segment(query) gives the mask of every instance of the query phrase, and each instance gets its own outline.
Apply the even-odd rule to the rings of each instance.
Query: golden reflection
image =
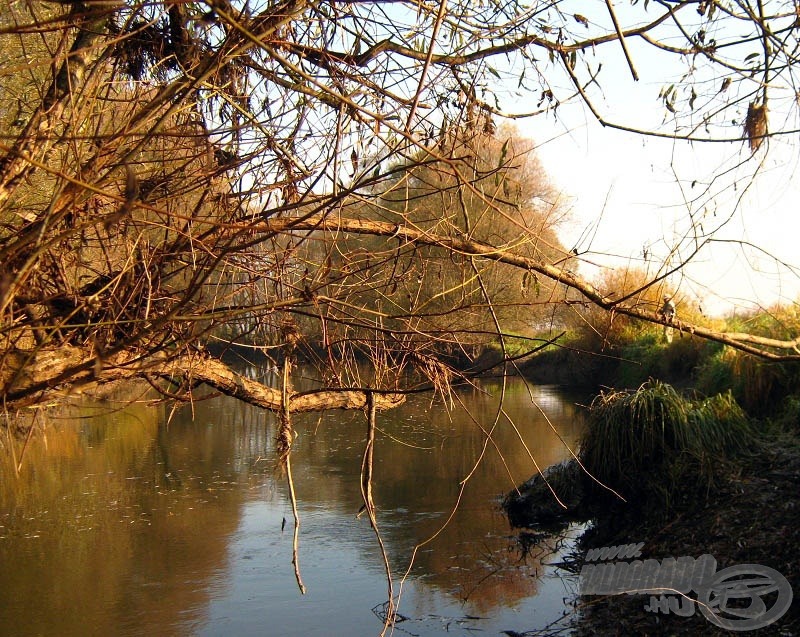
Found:
[[[44,433],[28,440],[17,476],[13,457],[19,458],[25,441],[16,441],[15,454],[0,455],[0,565],[0,633],[22,635],[83,635],[140,634],[184,635],[186,622],[202,620],[210,590],[227,559],[227,539],[238,524],[243,493],[241,489],[215,488],[219,483],[235,483],[242,478],[230,465],[236,446],[249,436],[247,430],[182,421],[164,425],[165,407],[138,402],[119,409],[117,402],[79,403],[47,423]],[[191,450],[200,450],[200,463],[194,458]]]
[[[412,399],[405,405],[378,417],[380,432],[375,450],[375,497],[378,519],[396,577],[404,574],[415,546],[422,545],[414,556],[413,575],[424,575],[425,585],[437,588],[462,601],[477,614],[488,614],[500,607],[513,607],[518,601],[536,594],[539,574],[543,572],[542,560],[549,557],[554,539],[544,539],[524,557],[516,547],[514,536],[498,503],[503,495],[536,472],[569,457],[569,448],[575,447],[583,425],[582,410],[545,388],[529,390],[520,380],[509,384],[504,397],[503,410],[493,427],[498,410],[500,385],[485,384],[482,391],[464,391],[459,398],[468,411],[458,406],[450,411],[428,399]],[[295,463],[312,469],[296,479],[300,502],[316,502],[354,514],[361,504],[358,486],[358,472],[362,438],[352,436],[352,431],[365,431],[364,416],[334,416],[303,423]],[[363,548],[377,560],[374,546]],[[452,520],[445,524],[452,508],[456,509]]]
[[[232,579],[229,550],[247,503],[274,497],[278,507],[286,507],[285,481],[276,470],[274,451],[275,421],[271,415],[226,397],[185,406],[176,412],[144,398],[136,403],[80,401],[57,414],[36,414],[41,431],[27,440],[4,441],[0,457],[0,634],[31,635],[137,634],[182,635],[207,622],[215,590]],[[374,493],[378,520],[396,579],[402,576],[414,554],[409,597],[418,616],[437,611],[430,590],[439,591],[475,615],[493,615],[535,594],[551,540],[546,539],[523,556],[499,504],[500,497],[537,470],[566,458],[583,425],[580,410],[543,388],[530,391],[518,380],[508,384],[502,412],[498,412],[499,385],[485,384],[482,392],[460,390],[453,410],[419,396],[377,419]],[[311,539],[302,532],[300,542],[332,547],[343,541],[352,542],[363,566],[381,564],[366,518],[356,518],[361,502],[359,469],[367,430],[364,414],[333,412],[297,418],[293,459],[298,500],[302,511],[336,520],[337,537]],[[550,423],[536,406],[544,406]]]

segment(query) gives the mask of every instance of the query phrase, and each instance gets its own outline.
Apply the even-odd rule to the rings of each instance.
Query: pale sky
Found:
[[[797,176],[800,154],[793,136],[773,140],[739,168],[735,166],[750,157],[750,150],[744,143],[692,143],[642,137],[600,126],[586,107],[577,103],[560,107],[557,118],[547,115],[517,122],[519,130],[538,144],[537,155],[556,186],[570,198],[573,220],[560,234],[567,249],[575,246],[593,263],[625,268],[629,263],[655,271],[657,260],[673,255],[673,260],[687,257],[695,247],[690,231],[695,226],[719,241],[701,248],[684,271],[684,276],[672,275],[668,281],[686,297],[697,297],[706,313],[721,314],[756,304],[790,303],[800,298],[800,195]],[[616,59],[605,50],[598,105],[606,119],[619,123],[659,126],[669,114],[657,97],[666,80],[662,62],[644,51],[633,49],[641,81],[634,82],[621,54]],[[591,278],[596,270],[584,264],[581,273]],[[760,163],[760,173],[752,184],[749,177]],[[741,245],[742,239],[768,252]],[[671,125],[667,119],[661,129],[670,133]],[[709,182],[713,193],[703,196]],[[645,248],[651,261],[643,260]]]
[[[645,140],[590,124],[570,135],[539,146],[538,154],[556,186],[571,200],[572,220],[560,233],[567,248],[575,247],[594,263],[624,267],[629,263],[645,268],[644,252],[647,248],[651,268],[655,268],[655,259],[664,259],[693,225],[685,199],[702,187],[691,188],[691,180],[703,181],[708,172],[687,159],[674,170],[686,179],[684,195],[672,174],[673,150],[668,142]],[[724,312],[748,300],[765,305],[781,300],[790,303],[800,294],[800,278],[788,266],[800,266],[797,243],[800,238],[800,195],[796,177],[796,159],[787,148],[771,150],[766,169],[743,194],[747,178],[738,179],[738,188],[731,186],[691,212],[707,233],[717,227],[713,237],[719,240],[743,240],[768,251],[769,255],[736,242],[707,245],[693,258],[683,281],[673,274],[669,282],[702,300],[707,311]],[[719,155],[720,147],[695,151],[700,156]],[[681,254],[689,255],[694,242],[683,241]],[[581,272],[589,276],[594,270],[587,265]],[[787,265],[778,264],[769,254]]]

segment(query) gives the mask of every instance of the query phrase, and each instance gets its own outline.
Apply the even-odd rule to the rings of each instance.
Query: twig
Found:
[[[41,409],[37,409],[34,414],[34,416],[21,451],[18,462],[15,462],[15,469],[18,477],[22,468],[23,460],[26,450],[36,424],[37,419]]]
[[[608,10],[619,39],[620,44],[622,48],[634,81],[638,81],[639,77],[627,47],[626,41],[622,30],[617,19],[615,11],[613,7],[612,0],[605,0]]]
[[[440,4],[437,16],[432,29],[430,45],[428,50],[420,76],[418,87],[412,102],[407,119],[405,130],[406,134],[410,134],[412,129],[412,121],[418,106],[420,97],[425,87],[425,83],[430,66],[433,58],[435,45],[439,30],[446,13],[447,0],[440,0]]]
[[[279,459],[285,469],[286,473],[294,524],[292,554],[292,563],[296,580],[301,593],[305,595],[306,589],[301,578],[299,562],[299,539],[300,521],[291,468],[291,448],[293,437],[291,422],[290,403],[291,388],[290,383],[290,376],[291,362],[289,356],[285,356],[283,368],[283,377],[281,397],[280,427],[277,437],[276,446],[279,453]]]
[[[306,594],[306,589],[302,581],[299,564],[299,536],[300,522],[292,476],[290,454],[287,452],[285,459],[285,466],[294,522],[292,557],[292,563],[296,580],[301,593]]]
[[[387,552],[378,527],[372,495],[373,456],[375,438],[376,406],[372,392],[367,392],[367,439],[362,462],[361,483],[362,496],[366,513],[379,544],[387,579],[388,595],[383,629],[380,633],[381,637],[385,634],[388,628],[394,624],[396,612],[391,569]]]

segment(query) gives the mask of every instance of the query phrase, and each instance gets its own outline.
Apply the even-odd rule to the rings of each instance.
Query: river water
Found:
[[[161,635],[321,635],[378,635],[382,628],[381,609],[389,593],[378,542],[361,508],[360,472],[367,427],[363,413],[331,412],[296,419],[292,469],[300,519],[298,564],[307,594],[300,594],[292,564],[293,518],[285,475],[276,468],[274,445],[276,422],[272,415],[222,396],[174,409],[145,395],[136,402],[81,402],[54,415],[37,415],[37,434],[29,442],[2,440],[0,454],[0,635]],[[449,405],[418,395],[391,412],[379,414],[374,459],[374,500],[400,612],[394,635],[494,635],[535,630],[570,612],[575,581],[551,565],[570,544],[545,537],[524,553],[499,506],[500,497],[537,470],[566,458],[584,426],[581,409],[553,388],[529,386],[518,378],[506,383],[502,412],[498,412],[500,383],[454,391]]]

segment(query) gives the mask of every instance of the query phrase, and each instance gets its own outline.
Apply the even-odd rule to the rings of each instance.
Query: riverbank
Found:
[[[717,570],[741,564],[755,564],[771,567],[784,576],[792,586],[795,598],[790,610],[776,622],[748,634],[789,636],[800,634],[800,484],[800,437],[782,434],[745,461],[716,491],[703,500],[679,502],[669,518],[634,519],[621,516],[598,521],[581,539],[578,550],[582,556],[589,549],[644,541],[641,558],[661,559],[668,557],[711,555],[717,560]],[[731,633],[714,626],[697,611],[690,617],[649,613],[644,610],[649,596],[581,596],[579,620],[574,625],[575,634],[584,637],[619,635],[722,635]]]

